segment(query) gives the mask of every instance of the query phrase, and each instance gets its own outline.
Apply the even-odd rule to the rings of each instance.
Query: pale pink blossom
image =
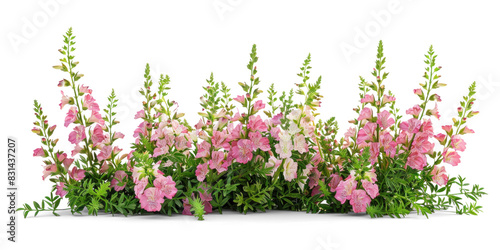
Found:
[[[112,151],[112,147],[110,146],[104,146],[101,150],[101,151],[97,156],[98,161],[106,160],[110,158],[111,156]]]
[[[223,170],[221,169],[222,163],[225,157],[225,153],[222,151],[213,151],[212,153],[212,157],[209,163],[210,170],[211,169]],[[221,172],[223,171],[219,171]]]
[[[370,94],[368,94],[364,96],[365,97],[361,99],[361,103],[371,103],[375,101],[374,96]]]
[[[104,126],[104,120],[103,120],[101,115],[98,111],[94,110],[92,110],[91,115],[90,119],[89,117],[89,122],[93,123],[97,123],[101,125],[102,126]]]
[[[71,155],[74,156],[79,153],[80,153],[82,149],[78,143],[77,146],[76,144],[74,150],[71,151]]]
[[[207,173],[208,173],[208,165],[207,167],[208,162],[204,162],[206,163],[200,164],[198,165],[196,171],[195,170],[195,174],[197,177],[198,181],[203,182],[205,178]]]
[[[163,176],[158,176],[154,181],[154,186],[163,193],[166,198],[171,199],[175,196],[178,190],[177,190],[175,186],[177,184],[173,181],[171,176],[166,177],[162,175]]]
[[[265,108],[265,104],[261,101],[263,100],[257,100],[253,106],[253,111],[256,112]]]
[[[354,213],[359,213],[366,212],[366,207],[370,204],[371,200],[366,193],[365,190],[354,190],[351,195],[350,204],[352,205]]]
[[[446,135],[441,133],[438,134],[433,137],[436,139],[441,143],[443,143],[445,141],[446,137]]]
[[[470,129],[466,126],[461,130],[461,133],[459,134],[470,134],[475,133],[474,130]]]
[[[401,123],[400,125],[400,129],[409,133],[416,133],[420,130],[421,122],[421,121],[415,118],[412,118],[407,121]]]
[[[63,91],[61,91],[62,96],[61,101],[60,105],[59,103],[60,109],[61,109],[67,104],[70,102],[70,98],[66,95],[65,95]]]
[[[208,158],[210,155],[210,150],[211,146],[209,142],[203,141],[202,143],[198,144],[198,151],[196,155],[196,158]]]
[[[440,119],[440,115],[438,109],[437,103],[435,103],[435,105],[434,109],[430,109],[429,112],[430,114],[439,120]]]
[[[212,144],[215,149],[217,149],[221,148],[223,144],[227,137],[227,134],[223,132],[217,131],[216,130],[213,134],[212,139],[211,137]]]
[[[460,156],[457,152],[452,149],[448,148],[445,148],[443,152],[443,154],[444,162],[445,162],[453,166],[457,166],[461,161],[460,160],[461,157]]]
[[[137,181],[135,187],[134,186],[134,191],[136,195],[136,199],[137,198],[141,197],[144,192],[144,190],[148,184],[148,176],[145,176],[147,177],[141,179]]]
[[[281,131],[282,130],[278,127],[272,127],[270,131],[271,136],[276,140],[279,140],[279,135]]]
[[[407,161],[407,165],[414,169],[421,170],[425,167],[427,163],[427,159],[425,155],[417,151],[412,151],[408,157]]]
[[[73,144],[78,144],[86,138],[85,127],[86,126],[80,125],[75,127],[74,128],[73,130],[69,135],[68,141],[72,143]]]
[[[448,181],[448,176],[446,173],[445,167],[443,165],[442,167],[434,166],[433,170],[431,171],[432,179],[434,182],[440,186],[446,185]]]
[[[390,117],[391,115],[391,113],[386,110],[385,110],[377,114],[377,124],[383,129],[385,129],[391,126],[395,123],[394,119]]]
[[[406,111],[406,114],[413,115],[415,118],[419,116],[419,115],[422,110],[422,108],[418,105],[414,105],[414,106]]]
[[[362,185],[363,187],[368,194],[372,199],[376,198],[379,194],[379,190],[378,185],[369,181],[363,179],[362,181],[361,179]]]
[[[233,142],[232,149],[232,154],[236,161],[237,162],[244,164],[251,160],[253,156],[252,152],[254,147],[254,146],[251,140],[245,139],[241,139],[236,142]]]
[[[81,85],[79,88],[79,94],[83,95],[84,94],[92,94],[92,90],[88,88],[90,87],[88,86]]]
[[[77,117],[77,112],[78,114],[77,108],[75,106],[71,106],[65,118],[65,121],[64,126],[67,127],[68,127],[68,125],[76,121]]]
[[[369,122],[358,132],[358,136],[355,143],[360,144],[367,142],[373,141],[373,137],[377,127],[376,123],[374,123]]]
[[[291,140],[289,139],[281,139],[279,143],[275,145],[276,151],[276,153],[278,153],[282,159],[291,157],[292,153],[293,145]]]
[[[387,131],[382,133],[381,132],[379,140],[380,142],[380,146],[388,156],[393,157],[395,156],[397,143],[394,141],[392,135],[388,132]]]
[[[291,181],[296,178],[297,178],[297,166],[299,165],[290,158],[287,158],[284,163],[283,168],[284,168],[284,172],[283,172],[285,180],[290,181]]]
[[[84,107],[92,111],[96,111],[96,112],[100,111],[100,110],[99,106],[94,98],[89,94],[88,94],[84,96],[83,104],[83,108]]]
[[[268,174],[266,175],[270,176],[273,176],[282,162],[282,160],[278,160],[276,157],[272,156],[270,156],[269,160],[265,165],[266,168],[272,168],[271,172]]]
[[[251,116],[249,120],[249,122],[247,126],[250,131],[259,131],[264,132],[267,130],[267,126],[266,125],[262,120],[260,116],[256,115],[257,116]]]
[[[259,132],[250,132],[249,134],[249,138],[252,142],[254,146],[254,151],[258,149],[260,149],[263,151],[267,151],[271,150],[269,143],[269,139],[265,137],[262,137],[261,133]]]
[[[63,197],[69,192],[63,189],[65,188],[65,183],[61,182],[59,182],[56,186],[56,195],[60,195],[58,196]]]
[[[38,148],[36,148],[33,153],[34,158],[35,157],[37,156],[46,157],[45,151],[44,151],[42,147]]]
[[[234,100],[242,104],[246,103],[245,102],[245,97],[243,95],[239,95],[235,98],[233,98]]]
[[[445,125],[441,127],[443,128],[441,129],[445,130],[449,135],[452,131],[452,125]]]
[[[384,94],[382,101],[382,105],[383,105],[390,102],[394,102],[396,99],[395,97],[387,95]]]
[[[51,165],[47,165],[44,167],[43,176],[42,174],[42,179],[45,180],[45,178],[53,173],[55,173],[57,170],[57,165],[55,164],[49,164]]]
[[[79,169],[75,167],[73,167],[71,172],[68,172],[69,176],[73,179],[77,181],[78,181],[82,180],[85,176],[85,172],[87,172],[83,169]]]
[[[414,94],[415,94],[419,96],[423,96],[423,94],[422,89],[415,89],[413,90]]]
[[[302,154],[303,153],[305,153],[309,151],[309,148],[304,135],[300,134],[296,134],[294,138],[294,150],[295,150]]]
[[[151,188],[146,189],[142,195],[140,197],[141,208],[149,212],[153,212],[160,211],[162,206],[161,206],[164,201],[163,197],[164,195],[162,191],[157,188],[153,187],[149,187]]]
[[[342,182],[342,177],[340,175],[336,174],[332,174],[330,177],[332,178],[328,185],[330,187],[330,191],[333,192],[335,191],[338,186],[340,182],[341,180]]]
[[[124,189],[126,185],[126,181],[125,181],[128,177],[128,176],[125,171],[121,170],[117,170],[119,171],[116,171],[114,176],[112,180],[111,179],[111,183],[110,187],[115,189],[115,191],[120,191]]]
[[[92,136],[91,139],[94,145],[95,145],[103,141],[104,139],[104,135],[102,127],[100,125],[96,125],[93,130]]]
[[[367,119],[371,119],[373,116],[373,110],[371,108],[367,107],[366,107],[362,109],[358,118],[358,121],[361,121]]]
[[[372,165],[376,163],[374,162],[377,162],[379,154],[380,154],[380,146],[378,142],[370,142],[369,145],[370,156],[369,158],[370,162]]]
[[[334,190],[336,191],[335,198],[343,204],[344,204],[346,200],[350,200],[351,198],[352,192],[356,189],[357,183],[353,177],[349,176],[347,179],[340,181],[336,189]]]
[[[451,147],[458,151],[459,151],[463,152],[466,148],[466,142],[458,135],[453,135],[451,138]]]
[[[283,113],[280,113],[272,117],[271,122],[272,124],[276,125],[280,125],[281,123],[281,119],[283,119]]]
[[[428,141],[428,135],[422,132],[418,132],[415,136],[412,146],[413,147],[411,148],[416,150],[420,153],[424,154],[430,152],[433,148],[434,146],[435,145]]]

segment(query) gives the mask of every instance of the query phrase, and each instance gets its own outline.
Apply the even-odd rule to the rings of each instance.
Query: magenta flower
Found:
[[[173,181],[171,176],[166,177],[162,175],[163,176],[158,176],[154,181],[154,185],[157,189],[162,191],[162,192],[166,198],[171,199],[175,196],[178,190],[177,190],[175,186],[177,184]]]
[[[417,133],[420,129],[421,125],[421,121],[415,118],[412,118],[407,121],[401,123],[400,125],[400,129],[409,133]]]
[[[67,127],[69,127],[67,126],[77,120],[77,114],[78,112],[76,107],[75,106],[71,106],[66,116],[64,126]]]
[[[460,155],[456,152],[453,150],[448,149],[450,148],[445,148],[443,152],[444,162],[445,162],[452,165],[453,166],[457,166],[460,162]]]
[[[56,185],[56,195],[60,195],[58,196],[63,197],[69,192],[65,190],[64,191],[65,183],[61,182],[60,182]]]
[[[368,194],[372,199],[376,198],[379,194],[379,190],[378,185],[369,181],[365,180],[361,180],[362,184],[363,187]]]
[[[232,152],[231,150],[234,159],[238,162],[244,164],[251,160],[253,156],[252,152],[254,147],[254,146],[251,140],[245,139],[241,139],[236,143],[235,141],[232,146]]]
[[[443,165],[442,167],[434,166],[433,170],[431,172],[432,178],[434,182],[440,186],[446,185],[448,181],[448,176],[446,173],[445,167]]]
[[[296,178],[297,178],[297,166],[299,165],[290,158],[287,158],[283,166],[284,170],[284,172],[283,172],[285,180],[290,181],[291,181]]]
[[[356,189],[357,183],[353,177],[349,176],[348,178],[342,181],[341,180],[335,190],[336,191],[335,198],[343,204],[344,204],[346,200],[350,200],[351,198],[352,192]]]
[[[104,136],[102,127],[100,125],[96,125],[94,128],[91,138],[92,141],[94,145],[95,145],[103,141],[105,138]]]
[[[164,201],[163,197],[164,195],[162,191],[157,188],[153,187],[149,187],[151,188],[146,189],[142,195],[140,197],[141,208],[149,212],[154,212],[159,211],[161,210],[161,206]]]
[[[129,177],[128,176],[125,171],[121,170],[117,170],[119,171],[116,171],[114,177],[111,181],[111,183],[110,187],[115,189],[115,191],[120,191],[124,189],[126,185],[125,186],[126,182],[123,180],[125,180]]]
[[[367,119],[371,119],[373,116],[373,110],[371,108],[367,107],[366,107],[362,109],[358,118],[358,121],[361,121]]]
[[[389,116],[391,116],[391,113],[386,110],[385,110],[377,114],[377,124],[383,129],[389,128],[391,126],[395,123],[395,120]]]
[[[268,129],[267,128],[266,124],[262,121],[261,117],[257,115],[258,116],[251,116],[249,120],[249,122],[247,126],[250,131],[259,131],[264,132]]]
[[[44,151],[42,147],[38,148],[37,147],[34,151],[33,156],[35,157],[37,156],[46,157],[45,151]]]
[[[86,126],[81,125],[74,127],[73,131],[69,134],[69,136],[68,141],[72,143],[73,144],[78,144],[83,140],[86,138],[85,127]]]
[[[371,200],[366,193],[365,190],[354,190],[353,192],[352,190],[352,195],[350,200],[350,204],[351,204],[355,213],[359,213],[366,212],[366,207],[370,204]]]
[[[458,151],[459,151],[463,152],[466,148],[466,142],[458,135],[453,135],[451,138],[451,147]]]
[[[256,112],[265,108],[265,104],[261,101],[263,100],[258,100],[258,102],[257,100],[253,106],[253,111],[255,111]]]
[[[365,95],[365,97],[361,99],[361,103],[371,103],[375,101],[374,96],[370,94],[366,94],[368,95]]]

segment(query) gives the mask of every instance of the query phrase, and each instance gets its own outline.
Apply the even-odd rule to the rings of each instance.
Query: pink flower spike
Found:
[[[443,165],[442,167],[434,166],[433,170],[431,171],[432,179],[437,185],[442,186],[447,184],[448,180],[448,176],[446,173],[445,167]]]
[[[156,212],[161,210],[161,206],[164,201],[163,197],[164,195],[162,191],[157,188],[153,187],[149,187],[151,188],[146,189],[142,195],[140,197],[141,208],[149,212]]]
[[[371,200],[368,196],[364,190],[355,190],[352,192],[352,196],[350,200],[350,204],[351,204],[355,213],[361,213],[366,212],[366,207],[370,204]]]

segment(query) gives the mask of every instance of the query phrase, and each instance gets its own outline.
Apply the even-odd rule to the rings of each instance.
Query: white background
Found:
[[[215,0],[193,1],[2,1],[0,8],[0,63],[2,126],[2,164],[6,169],[6,136],[18,138],[18,169],[19,203],[39,200],[50,191],[50,183],[41,181],[42,170],[40,158],[32,158],[33,149],[39,146],[39,138],[30,132],[34,120],[32,105],[35,98],[41,102],[51,124],[57,124],[56,136],[62,137],[59,146],[68,148],[67,135],[70,130],[62,126],[65,113],[59,110],[60,90],[56,84],[66,75],[52,68],[61,56],[57,51],[62,45],[62,35],[71,25],[76,35],[76,59],[81,62],[78,70],[86,75],[81,81],[92,88],[102,108],[112,87],[120,97],[120,130],[126,134],[122,146],[127,148],[132,141],[132,132],[138,123],[132,116],[140,109],[140,98],[137,92],[143,81],[144,65],[149,62],[155,79],[162,73],[167,73],[172,79],[171,98],[177,101],[190,122],[195,122],[204,81],[213,71],[217,81],[223,81],[231,87],[233,95],[242,94],[236,82],[248,80],[247,64],[252,43],[257,43],[259,61],[257,65],[264,89],[274,82],[279,91],[288,90],[299,80],[296,74],[307,53],[312,53],[312,77],[323,76],[321,118],[337,116],[342,135],[355,113],[351,109],[358,104],[358,75],[369,78],[374,64],[378,40],[384,40],[389,75],[386,86],[396,94],[397,104],[403,111],[419,102],[412,92],[424,78],[424,55],[432,43],[438,55],[437,63],[442,66],[442,81],[449,86],[438,91],[444,101],[439,105],[442,118],[439,124],[449,124],[461,98],[474,80],[478,82],[477,107],[482,113],[470,120],[469,127],[477,132],[466,136],[467,148],[458,167],[446,166],[451,175],[462,174],[471,182],[481,184],[489,194],[481,202],[484,212],[478,216],[461,216],[448,212],[439,212],[427,218],[413,214],[404,219],[371,219],[366,215],[338,215],[272,211],[264,213],[243,215],[227,210],[224,215],[210,214],[202,223],[189,216],[137,216],[126,218],[119,216],[73,216],[66,212],[60,217],[42,214],[36,218],[18,219],[18,244],[6,243],[5,223],[7,219],[5,194],[1,196],[1,249],[48,249],[51,243],[57,248],[82,249],[99,245],[126,249],[139,248],[268,249],[362,249],[369,246],[378,249],[414,249],[446,247],[492,249],[498,235],[499,177],[498,148],[499,136],[500,48],[498,4],[493,1],[346,1],[275,1]],[[6,170],[1,170],[0,188],[6,188]],[[349,46],[351,54],[342,51]]]

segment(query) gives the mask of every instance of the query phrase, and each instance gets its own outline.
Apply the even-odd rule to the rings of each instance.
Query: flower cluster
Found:
[[[217,82],[212,73],[204,86],[204,94],[200,98],[201,110],[197,122],[192,126],[184,119],[177,102],[168,98],[170,87],[170,76],[161,74],[156,87],[152,80],[149,65],[146,65],[144,86],[139,92],[144,97],[142,109],[133,117],[141,122],[132,134],[136,141],[125,153],[113,143],[126,135],[114,130],[118,122],[114,117],[117,100],[114,91],[109,95],[107,108],[102,110],[93,96],[90,88],[77,82],[84,76],[74,70],[78,63],[74,59],[74,38],[71,28],[64,37],[61,64],[53,67],[68,73],[69,77],[60,81],[58,86],[63,88],[60,109],[68,109],[63,125],[68,128],[68,140],[74,147],[68,152],[55,149],[58,139],[52,138],[56,125],[50,126],[40,104],[35,100],[35,126],[31,131],[41,137],[42,146],[34,150],[33,156],[43,157],[43,179],[49,178],[54,184],[51,195],[33,207],[27,204],[21,209],[26,217],[29,212],[52,211],[55,215],[62,197],[67,198],[72,213],[80,213],[86,208],[89,214],[97,215],[99,211],[124,214],[153,213],[193,215],[201,220],[204,214],[231,209],[243,212],[276,209],[314,212],[367,213],[372,217],[389,216],[402,217],[414,210],[426,216],[434,211],[455,208],[458,214],[476,214],[481,210],[476,200],[486,193],[476,184],[469,189],[464,177],[449,177],[445,167],[458,165],[467,146],[463,135],[474,133],[465,123],[479,112],[473,110],[475,87],[473,83],[457,110],[458,116],[448,125],[436,127],[440,117],[438,105],[442,98],[435,92],[447,85],[440,82],[440,66],[436,66],[436,54],[431,46],[425,57],[424,83],[412,91],[420,102],[400,113],[396,105],[396,98],[386,85],[389,73],[385,71],[383,44],[379,43],[372,82],[360,77],[360,100],[355,119],[348,121],[353,125],[337,140],[338,124],[334,117],[324,121],[317,119],[322,97],[319,93],[322,77],[310,83],[311,55],[306,57],[297,75],[302,80],[279,97],[273,83],[267,91],[269,95],[267,103],[258,98],[263,91],[259,89],[260,79],[257,75],[257,49],[253,45],[247,69],[251,72],[248,81],[238,82],[243,92],[232,97],[229,87],[223,82]],[[303,102],[295,102],[294,95],[303,97]]]

